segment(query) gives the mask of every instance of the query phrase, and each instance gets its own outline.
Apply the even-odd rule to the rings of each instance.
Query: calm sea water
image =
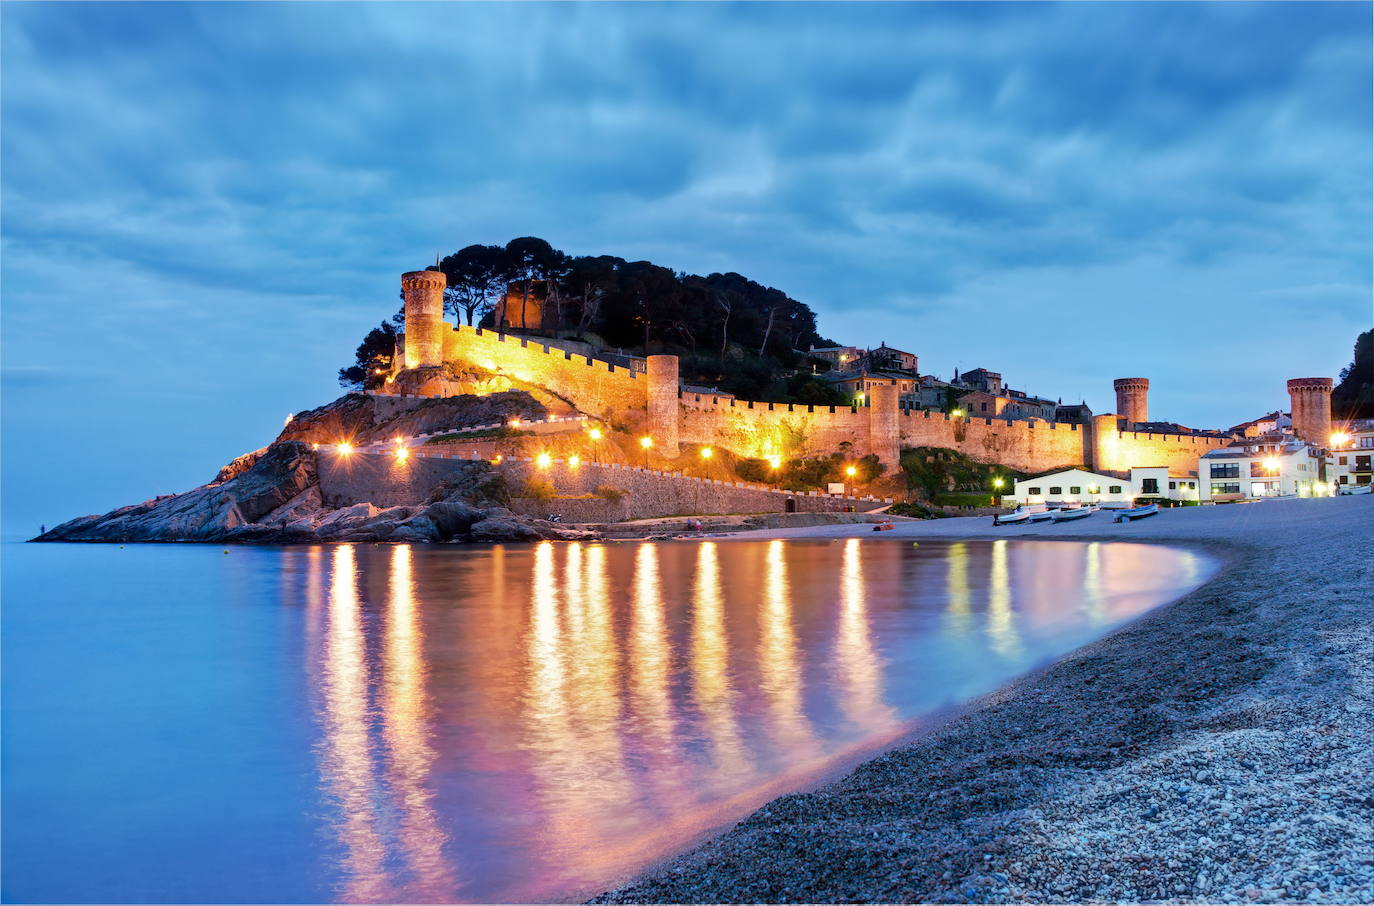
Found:
[[[3,897],[9,901],[352,901],[539,900],[587,894],[837,764],[880,746],[925,713],[983,692],[1201,583],[1214,565],[1192,553],[1145,545],[1007,541],[938,544],[856,539],[836,541],[561,544],[477,548],[356,545],[286,549],[253,547],[6,545],[3,575]]]

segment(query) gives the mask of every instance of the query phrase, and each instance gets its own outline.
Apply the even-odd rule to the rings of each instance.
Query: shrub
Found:
[[[457,432],[434,436],[426,440],[425,444],[432,444],[456,442],[478,439],[500,439],[531,435],[532,431],[516,429],[506,426],[500,426],[478,431]]]
[[[941,510],[932,508],[916,502],[900,502],[892,505],[888,510],[889,514],[926,519],[935,518],[944,518],[950,515]]]
[[[993,494],[975,493],[948,493],[937,493],[932,501],[937,505],[942,506],[965,507],[993,507],[998,505],[998,496]]]
[[[522,496],[528,498],[539,500],[549,500],[556,496],[556,492],[552,483],[547,479],[535,477],[527,480]]]
[[[597,487],[594,492],[595,496],[611,501],[619,501],[628,496],[628,492],[615,486],[607,484],[602,484]]]

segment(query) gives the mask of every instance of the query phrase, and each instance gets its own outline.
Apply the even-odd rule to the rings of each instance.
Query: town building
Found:
[[[1361,419],[1337,428],[1330,440],[1330,450],[1327,461],[1326,481],[1337,489],[1348,487],[1374,484],[1374,419]]]
[[[1127,473],[1089,471],[1081,468],[1064,469],[1016,481],[1012,494],[1003,497],[1003,505],[1035,505],[1044,504],[1054,506],[1100,504],[1127,506],[1140,498],[1157,498],[1179,501],[1198,500],[1197,476],[1171,475],[1166,466],[1132,467]]]
[[[806,353],[809,356],[829,363],[833,370],[850,370],[864,352],[857,347],[849,346],[817,347],[813,345]]]
[[[1320,496],[1330,492],[1322,480],[1324,450],[1292,435],[1274,433],[1237,440],[1225,447],[1209,450],[1199,458],[1200,500],[1219,502],[1286,496]]]
[[[1054,421],[1063,424],[1087,424],[1092,422],[1093,412],[1085,401],[1075,404],[1064,405],[1061,400],[1055,409]]]

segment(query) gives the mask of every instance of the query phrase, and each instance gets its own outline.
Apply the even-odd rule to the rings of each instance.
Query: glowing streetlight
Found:
[[[511,427],[519,427],[522,423],[520,418],[513,418],[509,420],[508,425]]]
[[[849,465],[845,467],[845,476],[853,478],[857,473],[857,468],[853,465]]]
[[[319,443],[314,441],[311,445],[312,450],[318,451],[319,447]]]
[[[1330,442],[1333,447],[1340,447],[1344,446],[1350,442],[1351,437],[1348,433],[1341,431],[1333,433],[1330,437]]]
[[[781,459],[777,456],[770,456],[768,459],[771,469],[776,470],[780,468],[781,464]]]
[[[580,466],[580,456],[576,455],[569,456],[568,463],[569,467],[575,469]]]
[[[599,441],[603,436],[602,431],[598,428],[593,427],[588,430],[588,436],[593,441]]]
[[[1004,480],[1000,477],[994,477],[992,481],[993,488],[1002,488],[1004,484]],[[1096,489],[1094,485],[1089,487],[1090,492],[1096,493]]]
[[[353,452],[354,448],[351,443],[345,441],[337,444],[336,449],[340,455],[347,456]]]
[[[395,457],[399,462],[403,462],[407,460],[409,456],[409,449],[403,446],[398,446],[394,452]]]
[[[653,446],[653,441],[651,437],[647,436],[642,436],[639,441],[640,446],[647,451],[647,450]]]
[[[709,447],[703,447],[700,451],[700,455],[702,459],[710,459],[713,455],[713,449]]]
[[[957,408],[951,411],[952,417],[957,419],[963,416],[964,414],[963,410]]]
[[[1275,457],[1267,457],[1262,461],[1263,468],[1270,473],[1278,471],[1280,466],[1280,461]]]
[[[547,469],[551,464],[551,456],[547,453],[539,453],[536,458],[536,465],[541,469]]]

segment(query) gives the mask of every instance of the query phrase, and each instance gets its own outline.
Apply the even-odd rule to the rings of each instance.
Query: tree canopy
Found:
[[[1355,342],[1352,362],[1341,371],[1339,382],[1332,392],[1332,410],[1335,417],[1341,419],[1374,418],[1374,328],[1360,333]]]

